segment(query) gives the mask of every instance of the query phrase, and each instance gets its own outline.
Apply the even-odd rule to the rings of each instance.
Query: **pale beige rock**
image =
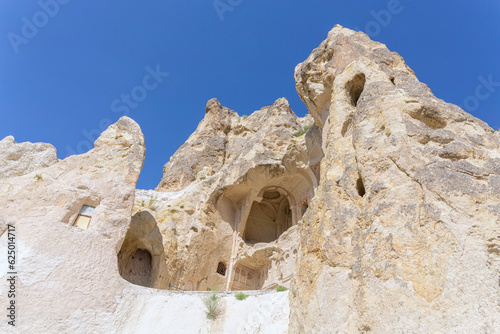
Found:
[[[110,127],[96,141],[94,150],[58,161],[53,147],[47,144],[15,143],[12,136],[0,141],[0,252],[7,253],[7,224],[15,225],[18,254],[18,326],[14,329],[2,321],[1,333],[434,333],[496,333],[500,325],[500,136],[483,122],[433,96],[429,88],[419,82],[400,56],[364,35],[336,25],[327,38],[295,71],[296,89],[312,115],[297,117],[284,97],[248,116],[240,116],[214,99],[208,101],[204,120],[164,167],[164,174],[156,190],[134,190],[145,154],[144,139],[138,125],[126,116]],[[210,288],[222,296],[217,319],[207,320],[204,302]],[[73,225],[83,205],[96,207],[87,230]],[[0,257],[0,279],[5,282],[8,270],[6,257]],[[244,290],[251,296],[243,301],[236,300],[231,290]],[[7,290],[0,285],[0,305],[8,304]],[[281,284],[291,289],[280,293],[270,290]],[[303,129],[315,123],[304,135]]]
[[[310,117],[298,118],[291,109],[287,100],[281,97],[271,107],[264,107],[248,116],[239,117],[237,113],[223,106],[215,98],[208,101],[204,118],[196,130],[172,157],[164,167],[163,177],[156,190],[165,192],[183,189],[194,181],[213,175],[229,164],[232,169],[235,163],[247,168],[244,164],[273,163],[283,157],[288,144],[295,134],[308,124],[312,124]]]
[[[5,178],[24,175],[38,169],[44,168],[52,165],[58,162],[58,160],[55,147],[49,144],[43,143],[32,143],[28,142],[20,143],[16,143],[13,136],[8,136],[0,141],[0,178]]]
[[[119,261],[122,268],[126,268],[132,260],[132,255],[140,249],[145,249],[155,258],[153,244],[162,243],[163,247],[159,262],[154,268],[150,286],[163,289],[175,287],[190,290],[230,290],[271,289],[279,285],[289,286],[295,267],[299,234],[297,225],[314,194],[314,188],[317,184],[315,171],[310,166],[305,136],[298,136],[299,131],[313,122],[311,116],[298,118],[291,109],[286,99],[282,98],[269,107],[265,107],[245,117],[239,117],[235,112],[223,107],[214,99],[208,101],[205,116],[196,130],[165,166],[164,175],[156,191],[137,191],[134,212],[150,215],[162,237],[130,247],[126,243]],[[130,228],[131,240],[150,240],[152,233],[145,226],[142,230]],[[226,267],[226,275],[221,275],[216,272],[221,262]],[[266,199],[271,190],[277,190],[276,198]]]
[[[498,134],[482,122],[457,107],[434,97],[428,87],[419,82],[400,56],[389,51],[384,45],[370,40],[367,35],[336,26],[321,45],[295,71],[297,90],[322,132],[323,156],[319,188],[301,227],[300,262],[291,295],[291,333],[495,333],[500,326],[499,285],[500,255],[496,250],[500,244],[499,204],[500,200],[500,142]]]
[[[308,120],[297,118],[285,99],[280,99],[273,106],[264,108],[245,118],[234,116],[235,125],[224,134],[226,143],[222,151],[223,160],[219,168],[201,158],[195,165],[201,168],[179,192],[134,191],[144,156],[144,140],[139,128],[131,119],[123,118],[109,128],[96,140],[94,149],[83,155],[72,156],[49,167],[35,170],[23,176],[6,178],[0,183],[2,212],[0,245],[5,249],[7,242],[6,224],[15,224],[19,252],[18,305],[18,331],[29,333],[35,331],[47,333],[109,333],[162,331],[167,320],[175,333],[196,328],[203,333],[222,331],[251,333],[260,328],[271,328],[277,333],[286,333],[288,325],[288,293],[273,292],[238,302],[232,294],[223,298],[219,318],[215,322],[207,319],[202,301],[207,292],[183,297],[169,291],[153,290],[149,287],[174,290],[173,286],[188,290],[222,290],[272,288],[280,284],[288,286],[293,275],[299,234],[296,225],[302,214],[292,197],[300,195],[312,198],[315,175],[309,170],[304,136],[294,137]],[[287,203],[282,234],[275,241],[250,244],[243,241],[245,220],[236,219],[235,212],[249,212],[254,202],[262,200],[265,188],[282,186],[289,189],[290,193],[280,190]],[[208,113],[192,140],[201,143],[223,117],[217,114],[224,108]],[[87,231],[73,225],[83,204],[96,208]],[[182,304],[186,314],[196,315],[187,323],[177,314]],[[0,276],[4,280],[8,269],[2,258]],[[226,264],[225,276],[217,273],[219,261]],[[157,320],[159,311],[172,313],[163,321]],[[246,203],[239,203],[231,194],[246,198]],[[4,290],[0,294],[2,303],[7,303],[7,294]],[[0,330],[8,332],[12,328],[3,323]],[[136,300],[142,300],[140,310],[135,306]],[[188,148],[196,151],[197,145]],[[204,124],[211,124],[207,131]]]
[[[141,169],[145,151],[143,136],[137,124],[128,118],[123,118],[106,130],[96,142],[94,149],[83,155],[69,157],[48,167],[17,177],[5,178],[0,181],[0,205],[2,209],[0,218],[1,248],[5,250],[7,245],[6,223],[15,226],[15,232],[18,255],[16,271],[18,272],[16,302],[18,308],[16,333],[52,333],[73,332],[88,333],[105,332],[107,314],[112,314],[117,305],[117,298],[127,285],[119,276],[116,264],[116,254],[128,228],[134,197],[135,185]],[[71,225],[83,204],[96,207],[89,229],[85,230]],[[0,259],[2,281],[6,280],[7,267],[5,256]],[[2,284],[1,305],[8,305],[7,292]],[[3,320],[0,325],[0,331],[4,333],[11,332],[11,327]],[[95,317],[101,314],[105,317],[102,323]],[[73,316],[77,320],[67,323]]]

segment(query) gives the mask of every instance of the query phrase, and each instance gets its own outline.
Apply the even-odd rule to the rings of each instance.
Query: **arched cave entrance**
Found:
[[[261,242],[268,243],[278,239],[280,235],[293,225],[292,211],[290,207],[290,203],[286,192],[275,187],[264,190],[261,201],[254,201],[251,208],[247,221],[244,233],[244,240],[252,244]]]
[[[163,239],[156,222],[155,218],[147,211],[137,212],[132,218],[130,226],[125,237],[125,239],[117,256],[119,273],[123,278],[131,283],[147,287],[155,287],[159,288],[161,284],[159,277],[161,264],[164,257],[163,246]]]
[[[151,253],[147,250],[141,249],[137,249],[133,255],[132,255],[122,263],[120,273],[124,279],[134,284],[148,287],[151,286],[152,262],[152,258]]]
[[[283,285],[289,287],[293,276],[295,263],[297,256],[297,248],[289,248],[275,254],[269,250],[263,249],[249,257],[238,260],[234,265],[229,288],[233,291],[242,290],[263,290],[274,289],[279,285]],[[298,231],[294,232],[298,235]]]
[[[297,250],[300,238],[300,232],[297,225],[302,219],[308,209],[317,186],[316,174],[311,168],[291,173],[284,169],[274,169],[268,166],[261,166],[247,172],[243,181],[225,189],[217,201],[217,209],[224,221],[229,223],[233,229],[233,245],[226,275],[227,279],[225,286],[227,290],[249,290],[272,289],[279,285],[289,286],[294,274],[298,255]]]

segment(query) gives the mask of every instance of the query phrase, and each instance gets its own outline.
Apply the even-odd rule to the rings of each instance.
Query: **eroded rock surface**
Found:
[[[384,45],[370,40],[367,35],[336,26],[321,45],[295,71],[297,90],[322,132],[323,156],[319,187],[301,226],[300,262],[292,289],[291,308],[291,333],[480,333],[495,333],[500,326],[500,254],[494,250],[500,246],[499,204],[500,200],[500,139],[498,134],[483,122],[460,109],[435,97],[425,84],[420,83],[399,55],[388,50]]]
[[[50,166],[58,162],[58,160],[55,147],[46,143],[29,143],[31,142],[16,143],[13,136],[8,136],[0,141],[0,178],[5,178],[24,175],[38,169]]]
[[[250,293],[246,301],[238,301],[232,293],[221,297],[217,320],[207,319],[204,299],[211,293],[207,291],[207,278],[214,289],[225,290],[225,286],[216,284],[224,281],[217,271],[217,261],[231,256],[233,232],[228,222],[213,220],[219,216],[202,211],[215,208],[207,204],[213,200],[202,192],[215,181],[202,185],[195,183],[183,193],[163,193],[148,191],[155,194],[154,200],[143,190],[135,197],[135,186],[142,167],[145,152],[144,139],[139,126],[125,116],[109,127],[95,142],[95,148],[85,154],[69,157],[50,166],[38,168],[24,175],[5,178],[0,181],[0,248],[7,252],[8,234],[7,225],[13,225],[17,248],[16,283],[16,327],[11,326],[5,321],[0,322],[0,333],[187,333],[238,332],[251,333],[265,326],[278,333],[286,333],[288,326],[288,293]],[[188,288],[189,284],[200,283],[205,293],[191,294],[168,291],[170,282]],[[3,284],[0,289],[0,303],[7,306],[11,299]],[[10,271],[4,259],[0,263],[0,278],[5,282]],[[220,258],[210,258],[211,252],[222,252]],[[175,198],[186,203],[174,207]],[[205,278],[204,282],[195,281],[197,277]],[[192,285],[190,291],[200,287]],[[22,168],[14,165],[14,170]]]
[[[217,99],[212,99],[207,102],[204,119],[200,123],[196,130],[171,158],[164,167],[162,179],[156,190],[164,192],[169,192],[181,190],[196,180],[217,174],[222,167],[237,163],[243,165],[243,161],[255,165],[266,160],[272,163],[282,158],[288,142],[296,133],[312,122],[309,118],[302,120],[295,115],[286,99],[280,98],[271,107],[264,107],[248,116],[240,116],[235,112],[221,105]]]
[[[18,274],[16,286],[17,323],[14,329],[5,321],[0,322],[0,332],[31,333],[105,333],[110,326],[110,320],[118,305],[118,301],[128,283],[120,277],[116,261],[116,255],[128,229],[134,198],[135,186],[142,167],[145,151],[143,135],[138,125],[129,118],[124,117],[105,131],[95,142],[95,148],[85,154],[69,157],[48,167],[35,169],[26,175],[0,179],[0,229],[2,249],[7,247],[7,224],[13,224],[17,250],[17,266],[15,270]],[[90,224],[86,230],[73,226],[83,205],[95,207]],[[4,282],[9,271],[3,256],[0,276]],[[0,296],[1,304],[6,306],[9,300],[3,284]],[[24,168],[23,160],[19,160],[20,166],[11,169]]]
[[[364,35],[336,25],[327,38],[294,72],[298,92],[311,114],[303,118],[297,117],[284,97],[248,116],[240,116],[214,99],[207,102],[204,120],[164,167],[164,174],[156,190],[135,190],[145,155],[144,138],[137,124],[125,116],[102,133],[90,152],[58,161],[54,147],[47,144],[15,143],[13,136],[0,140],[0,249],[7,250],[7,224],[15,227],[17,253],[17,328],[0,322],[1,333],[301,333],[497,333],[500,322],[500,134],[458,107],[437,99],[426,85],[419,82],[400,56]],[[217,320],[208,320],[203,302],[207,290],[224,291]],[[0,258],[0,279],[5,282],[8,269],[5,256]],[[243,301],[236,300],[230,290],[244,290],[251,296]],[[8,305],[7,291],[0,285],[0,305]],[[282,284],[291,291],[279,293],[270,290]]]
[[[153,217],[155,227],[160,231],[161,237],[158,241],[137,243],[133,248],[125,245],[120,260],[124,268],[132,261],[132,254],[143,248],[151,254],[158,253],[155,244],[162,242],[160,259],[151,280],[151,286],[163,289],[173,288],[191,290],[248,290],[271,289],[279,285],[289,286],[295,267],[299,234],[297,225],[314,195],[314,189],[317,184],[315,169],[307,150],[306,138],[315,138],[314,135],[301,135],[305,127],[312,124],[311,116],[300,118],[292,111],[286,99],[282,98],[270,106],[241,117],[235,112],[224,107],[215,99],[208,101],[205,116],[196,130],[165,166],[164,175],[156,191],[138,191],[134,209],[135,215],[146,213]],[[149,229],[140,230],[130,227],[134,240],[151,240]]]

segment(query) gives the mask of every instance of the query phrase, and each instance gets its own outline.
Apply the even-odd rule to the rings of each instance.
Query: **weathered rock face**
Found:
[[[160,260],[153,267],[149,286],[164,289],[175,287],[188,290],[253,290],[274,288],[278,284],[288,286],[293,274],[297,251],[299,233],[297,224],[300,220],[314,194],[316,175],[311,167],[307,150],[306,137],[298,134],[306,126],[312,124],[312,117],[298,118],[291,109],[286,99],[282,98],[269,107],[265,107],[247,116],[240,117],[237,113],[224,107],[215,99],[208,101],[205,116],[196,130],[165,166],[162,180],[156,191],[137,191],[131,229],[119,257],[123,277],[132,282],[137,278],[134,272],[141,271],[139,264],[135,269],[130,267],[136,252],[144,250]],[[148,223],[133,224],[137,215],[148,215]],[[150,228],[157,229],[160,233],[152,233]]]
[[[297,117],[284,97],[246,117],[224,107],[215,99],[208,101],[205,116],[194,133],[164,167],[164,175],[156,190],[134,190],[145,154],[144,138],[137,124],[126,116],[103,132],[90,152],[58,161],[54,147],[47,144],[15,143],[12,136],[0,141],[0,250],[6,250],[8,241],[7,225],[15,227],[17,252],[17,328],[0,321],[2,333],[222,333],[497,333],[500,325],[500,135],[483,122],[433,96],[428,87],[418,81],[401,57],[364,35],[336,25],[324,42],[295,70],[296,89],[312,115]],[[166,289],[199,290],[247,290],[251,297],[240,302],[229,294],[222,298],[217,321],[207,320],[202,292],[177,293]],[[261,291],[279,285],[290,287],[290,294]],[[0,280],[6,283],[7,262],[0,256]],[[0,305],[8,305],[9,297],[0,284]]]
[[[24,155],[18,159],[20,165],[10,168],[28,173],[0,180],[0,230],[2,249],[7,249],[7,224],[13,225],[15,230],[17,253],[17,266],[14,271],[18,272],[16,302],[18,308],[16,329],[18,333],[87,332],[77,328],[93,328],[92,332],[106,332],[110,318],[118,305],[117,298],[128,285],[119,275],[116,263],[116,255],[128,229],[134,198],[135,187],[142,165],[145,151],[143,136],[138,125],[129,118],[124,117],[110,127],[96,140],[94,149],[83,155],[69,157],[48,167],[38,168],[31,172],[24,170]],[[83,205],[95,207],[89,227],[85,230],[73,225]],[[0,325],[0,331],[4,333],[13,328],[3,320]],[[2,287],[1,302],[5,306],[9,301],[6,291]],[[7,265],[2,265],[0,274],[3,282],[6,278]],[[31,151],[26,149],[23,153],[30,157]]]
[[[0,333],[100,333],[221,332],[253,332],[264,325],[280,333],[286,332],[288,325],[288,293],[275,293],[251,296],[246,301],[238,301],[231,295],[221,298],[218,319],[214,321],[207,319],[202,295],[190,295],[148,288],[154,286],[166,288],[160,284],[170,281],[161,276],[171,273],[164,267],[184,258],[176,258],[176,244],[191,246],[195,252],[186,251],[188,262],[179,261],[181,269],[178,275],[182,279],[194,269],[208,267],[213,261],[208,258],[210,253],[198,253],[197,245],[208,251],[219,250],[218,241],[225,236],[223,222],[189,220],[200,228],[198,236],[190,235],[193,231],[183,225],[187,220],[172,221],[178,211],[181,218],[190,218],[204,188],[186,193],[196,198],[186,201],[185,211],[177,206],[168,219],[157,224],[156,217],[163,201],[172,199],[176,194],[151,192],[164,196],[155,203],[147,201],[148,210],[139,210],[141,194],[135,198],[135,187],[143,162],[145,151],[143,136],[138,125],[129,118],[124,117],[110,127],[96,140],[94,149],[85,154],[69,157],[48,167],[39,167],[30,172],[25,169],[22,155],[18,160],[19,165],[12,164],[12,170],[22,171],[24,175],[1,178],[0,183],[0,248],[7,254],[8,233],[6,225],[13,225],[17,251],[16,278],[16,327],[11,326],[5,321],[0,322]],[[3,283],[0,287],[0,303],[7,306],[12,299]],[[5,283],[10,271],[4,257],[0,262],[0,278]],[[138,208],[133,208],[134,200],[138,201]],[[164,253],[173,251],[167,259]]]
[[[313,123],[308,119],[300,120],[291,109],[286,99],[282,98],[277,100],[271,107],[265,107],[249,116],[239,117],[237,113],[221,105],[218,100],[212,99],[207,102],[205,116],[196,130],[172,157],[164,167],[164,171],[162,179],[156,190],[164,192],[169,192],[181,190],[196,180],[217,174],[222,167],[232,164],[244,165],[242,161],[255,164],[262,164],[265,160],[273,163],[283,157],[287,142],[308,123]]]
[[[205,117],[196,130],[171,158],[169,163],[164,166],[162,179],[156,190],[161,191],[177,191],[184,188],[196,179],[198,173],[205,168],[211,168],[213,173],[217,171],[224,165],[225,152],[225,148],[227,144],[227,134],[230,130],[232,126],[237,120],[238,116],[234,111],[222,106],[215,98],[207,102]]]
[[[37,169],[50,166],[58,162],[58,160],[55,147],[49,144],[43,143],[31,143],[27,142],[21,143],[16,143],[13,136],[9,136],[0,141],[0,161],[2,162],[0,166],[0,178],[5,178],[24,175]]]
[[[384,45],[370,40],[367,35],[336,26],[321,45],[295,71],[297,90],[321,130],[323,153],[319,187],[301,226],[300,258],[291,295],[291,333],[480,333],[495,333],[500,327],[500,135],[482,122],[455,106],[435,98],[427,86],[419,82],[400,56],[389,51]]]

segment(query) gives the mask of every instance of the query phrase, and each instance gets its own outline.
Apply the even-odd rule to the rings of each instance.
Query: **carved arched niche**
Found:
[[[245,242],[252,244],[259,243],[268,243],[278,239],[280,235],[301,220],[307,206],[302,203],[309,203],[314,195],[314,188],[316,184],[314,173],[309,169],[289,174],[284,168],[277,171],[269,167],[260,166],[248,172],[243,182],[227,188],[219,198],[217,204],[217,208],[223,220],[229,223]]]
[[[278,285],[289,286],[294,274],[299,238],[299,228],[294,228],[302,219],[312,200],[317,182],[316,176],[311,168],[288,168],[284,166],[267,165],[257,167],[248,171],[243,177],[239,178],[240,182],[225,188],[217,200],[217,209],[223,221],[231,225],[233,232],[233,248],[227,268],[226,290],[249,290],[272,289]]]
[[[296,219],[295,215],[292,211],[290,202],[295,203],[295,201],[289,192],[282,188],[274,186],[263,189],[252,205],[246,222],[242,236],[245,241],[253,244],[261,242],[268,243],[277,239],[284,232],[293,225]]]
[[[155,218],[148,211],[143,211],[135,214],[132,218],[131,223],[126,235],[125,239],[117,256],[119,272],[124,279],[134,284],[149,287],[158,287],[158,278],[160,271],[160,265],[164,256],[162,236],[157,226]]]

